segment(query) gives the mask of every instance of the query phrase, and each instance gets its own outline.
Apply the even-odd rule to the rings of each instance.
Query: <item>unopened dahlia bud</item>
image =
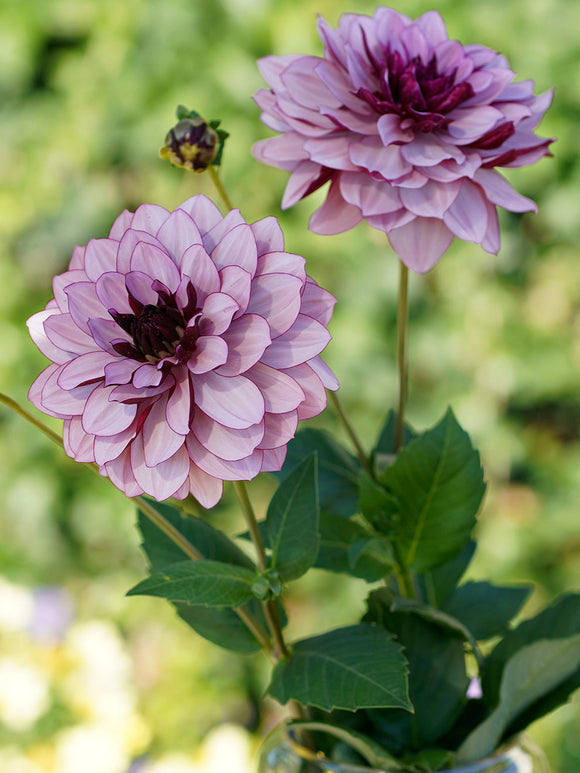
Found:
[[[175,166],[188,169],[197,173],[203,172],[211,165],[220,165],[224,142],[229,133],[218,129],[220,121],[213,121],[207,122],[197,113],[180,106],[177,111],[178,122],[166,135],[165,144],[160,151],[161,158],[170,160]]]

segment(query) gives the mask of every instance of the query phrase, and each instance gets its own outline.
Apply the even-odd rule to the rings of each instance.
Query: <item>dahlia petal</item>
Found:
[[[430,181],[420,188],[413,189],[405,188],[400,188],[400,195],[401,201],[406,208],[418,216],[441,218],[455,199],[461,186],[461,182],[457,181],[445,184]]]
[[[336,300],[332,294],[322,288],[313,280],[309,277],[306,281],[302,295],[301,313],[316,320],[326,327],[330,321]]]
[[[331,182],[326,199],[322,206],[314,212],[310,219],[309,229],[316,233],[324,235],[337,234],[352,228],[362,221],[363,217],[359,208],[345,201],[340,192],[340,181],[336,178]]]
[[[133,385],[137,390],[145,387],[154,387],[159,386],[163,378],[163,372],[154,365],[148,363],[143,365],[142,365],[135,370],[132,380]]]
[[[466,108],[458,108],[452,113],[453,117],[448,127],[448,132],[451,137],[461,141],[470,142],[476,139],[494,127],[503,116],[501,112],[494,107],[486,105],[485,106]]]
[[[269,450],[285,445],[294,437],[297,428],[298,418],[296,410],[283,414],[274,414],[266,413],[264,419],[263,438],[257,447],[261,450]]]
[[[132,384],[121,384],[117,386],[113,386],[113,390],[111,393],[111,401],[117,401],[138,404],[146,400],[160,395],[169,390],[174,386],[175,380],[172,374],[168,374],[158,387],[145,387],[138,389]]]
[[[67,394],[71,395],[81,389],[93,388],[86,400],[82,414],[82,420],[84,431],[95,435],[112,436],[127,429],[131,424],[137,412],[137,405],[109,400],[114,387],[105,387],[97,383],[96,387],[80,387],[75,390],[68,391]]]
[[[305,259],[301,256],[292,253],[271,251],[259,257],[255,277],[270,274],[288,274],[298,278],[304,283],[306,281],[305,264]]]
[[[411,174],[406,175],[396,181],[395,185],[399,188],[405,188],[412,189],[420,188],[428,183],[429,178],[417,169],[413,169]]]
[[[84,257],[86,249],[85,247],[75,246],[69,264],[69,271],[80,269],[84,270]]]
[[[130,228],[134,217],[134,213],[127,210],[124,210],[115,220],[109,232],[109,239],[120,241],[125,232]]]
[[[183,255],[187,248],[194,244],[203,244],[201,234],[197,226],[189,215],[182,209],[179,208],[170,214],[157,233],[157,237],[165,246],[174,263],[180,267]]]
[[[336,127],[332,120],[321,114],[318,110],[314,110],[300,105],[284,94],[279,94],[277,100],[277,104],[280,111],[283,115],[290,129],[298,132],[306,137],[321,137],[328,136]]]
[[[218,243],[222,241],[227,234],[239,225],[248,226],[241,215],[239,209],[232,209],[223,217],[220,216],[220,219],[208,232],[203,234],[203,241],[205,249],[210,255]]]
[[[301,56],[290,63],[280,74],[280,81],[298,103],[317,110],[322,105],[327,105],[333,107],[339,107],[341,103],[328,88],[324,82],[317,76],[316,67],[320,62],[319,58],[311,56]]]
[[[94,286],[99,300],[105,309],[112,309],[121,313],[131,313],[132,311],[128,298],[127,289],[125,281],[125,275],[115,272],[108,272],[101,275],[96,281]],[[151,284],[151,280],[149,280],[149,285]]]
[[[379,134],[377,123],[377,117],[375,111],[370,112],[366,112],[368,104],[358,97],[355,97],[359,104],[358,110],[350,110],[343,107],[339,108],[333,108],[325,107],[321,109],[324,116],[328,117],[333,121],[335,125],[354,133],[370,136],[375,136]]]
[[[353,48],[353,43],[347,48],[347,67],[349,78],[352,84],[354,93],[363,88],[371,91],[375,88],[376,80],[376,75],[371,70],[358,52],[365,50],[355,42]],[[354,26],[353,32],[356,30],[360,32],[360,28]]]
[[[369,176],[347,172],[340,175],[340,192],[345,200],[359,209],[363,216],[378,215],[395,211],[401,208],[401,200],[397,189],[383,182],[378,181]]]
[[[95,437],[84,432],[80,418],[74,417],[64,422],[63,427],[63,446],[66,454],[77,462],[86,463],[90,463],[95,462],[94,447]]]
[[[93,351],[93,352],[82,354],[69,361],[61,370],[58,380],[58,385],[65,390],[70,390],[89,382],[103,379],[105,366],[110,362],[111,357],[108,353],[101,351]]]
[[[92,239],[87,244],[84,257],[84,265],[88,278],[95,282],[101,274],[116,270],[117,251],[119,246],[118,241],[108,238],[103,239]]]
[[[455,235],[464,240],[480,243],[485,235],[487,228],[487,204],[482,188],[465,179],[455,200],[444,215],[444,222]]]
[[[95,343],[103,350],[108,352],[115,357],[119,356],[113,347],[111,342],[117,342],[121,340],[130,342],[131,340],[127,333],[112,319],[95,318],[88,321],[88,326]],[[136,360],[133,365],[137,365]]]
[[[441,16],[437,11],[432,10],[425,13],[417,19],[415,23],[422,31],[431,46],[434,47],[440,43],[447,40],[448,36],[446,26]]]
[[[269,413],[284,413],[295,410],[305,398],[304,391],[298,382],[286,373],[259,362],[244,374],[259,388],[264,400],[265,410]]]
[[[185,439],[183,435],[175,432],[170,426],[166,419],[167,395],[164,395],[153,403],[152,407],[143,424],[142,431],[142,439],[145,463],[148,467],[153,468],[166,461],[176,453],[184,444]]]
[[[113,436],[106,437],[98,435],[94,437],[94,460],[99,466],[103,466],[117,458],[124,451],[135,436],[135,426],[133,424],[125,430]]]
[[[308,360],[317,355],[325,348],[331,337],[325,327],[310,317],[300,314],[290,329],[285,333],[277,338],[266,350],[260,361],[266,364],[278,368],[288,368]]]
[[[153,235],[144,231],[133,230],[131,229],[124,234],[119,244],[117,252],[117,271],[123,274],[128,273],[131,269],[131,263],[134,250],[141,243],[152,245],[164,252],[164,247]]]
[[[445,224],[439,220],[431,218],[416,217],[413,221],[389,232],[388,237],[392,247],[408,268],[417,273],[424,273],[430,270],[442,256],[448,248],[453,238],[453,234]]]
[[[191,428],[197,439],[204,447],[218,458],[229,461],[238,461],[252,454],[264,437],[264,421],[244,429],[234,429],[222,425],[210,418],[204,412],[197,410],[194,416]]]
[[[339,383],[338,380],[328,365],[318,356],[308,361],[308,364],[320,379],[326,389],[333,391],[337,391],[339,387]]]
[[[64,313],[69,312],[67,289],[76,283],[88,281],[88,277],[84,269],[77,269],[75,270],[70,270],[53,278],[52,286],[55,300],[58,307]]]
[[[91,329],[88,322],[98,318],[110,319],[108,312],[103,306],[97,295],[95,285],[89,282],[79,282],[66,288],[66,293],[68,297],[69,310],[72,318],[77,325],[86,333],[91,335]]]
[[[190,379],[188,371],[186,367],[182,366],[175,369],[173,373],[175,380],[175,385],[169,396],[167,404],[166,417],[170,426],[175,432],[184,436],[188,434],[190,427],[190,421],[192,397],[192,392]]]
[[[218,271],[215,265],[207,253],[204,247],[198,245],[194,245],[184,252],[181,269],[183,274],[191,278],[192,283],[196,290],[198,297],[198,302],[203,302],[207,296],[220,290],[220,279]]]
[[[234,299],[238,305],[239,309],[236,315],[238,316],[246,311],[250,299],[252,284],[252,277],[250,273],[244,269],[238,266],[227,266],[219,271],[221,284],[220,291],[228,295]]]
[[[158,294],[153,288],[153,284],[155,275],[151,276],[140,271],[131,271],[124,276],[125,287],[126,287],[124,308],[112,307],[119,311],[125,312],[128,306],[128,313],[132,313],[133,310],[128,302],[128,292],[135,299],[144,305],[150,304],[155,306],[158,301]]]
[[[217,206],[205,195],[201,194],[189,198],[177,208],[184,211],[190,216],[197,226],[203,236],[222,220],[222,216]]]
[[[229,328],[223,335],[224,346],[226,344],[227,360],[216,371],[223,376],[236,376],[246,371],[257,363],[266,348],[271,342],[271,325],[261,316],[255,313],[248,313],[233,322]]]
[[[116,458],[107,463],[103,466],[101,474],[106,474],[115,486],[125,493],[126,497],[133,497],[143,495],[144,491],[135,479],[131,466],[130,449],[128,449]]]
[[[187,480],[191,493],[195,498],[204,508],[209,509],[216,505],[221,498],[223,491],[223,484],[222,480],[209,475],[195,465],[191,464],[188,478]]]
[[[282,56],[268,56],[260,58],[257,62],[258,69],[266,82],[274,89],[284,89],[284,85],[281,77],[285,70],[294,62],[302,58],[300,55],[286,55]]]
[[[160,228],[170,215],[169,211],[158,205],[150,204],[142,204],[136,210],[131,225],[131,229],[144,231],[151,234],[156,235]]]
[[[46,383],[50,380],[52,384],[54,374],[60,372],[60,365],[55,363],[49,366],[41,372],[32,384],[28,392],[28,400],[39,410],[51,416],[58,418],[66,418],[66,414],[54,411],[44,405],[42,394]]]
[[[217,335],[204,335],[197,338],[195,353],[187,360],[187,366],[192,374],[202,374],[221,366],[228,360],[228,346],[223,338]]]
[[[331,27],[323,18],[319,16],[317,22],[318,31],[324,45],[325,53],[329,59],[333,60],[346,69],[346,51],[343,40],[338,32]]]
[[[453,159],[460,163],[464,160],[464,155],[459,149],[452,145],[446,144],[432,135],[418,135],[413,141],[401,147],[401,153],[404,159],[414,166],[424,166],[428,167],[437,165],[446,159]]]
[[[145,492],[153,497],[158,501],[164,501],[173,495],[182,485],[189,475],[190,463],[187,451],[184,444],[173,456],[153,467],[149,467],[146,463],[142,451],[143,446],[138,444],[139,436],[131,443],[131,466],[135,479]]]
[[[419,25],[415,23],[405,28],[400,34],[400,38],[404,45],[410,61],[417,56],[425,66],[429,60],[429,47],[425,35]]]
[[[359,142],[350,144],[349,153],[351,161],[355,164],[366,169],[370,172],[378,172],[387,180],[393,180],[411,172],[413,167],[401,154],[400,146],[393,144],[383,147],[376,139],[366,138]]]
[[[272,252],[280,252],[284,250],[284,236],[281,228],[276,218],[272,216],[269,216],[250,224],[256,244],[258,257],[262,257],[264,254]]]
[[[253,99],[260,109],[262,110],[261,117],[262,122],[269,128],[275,131],[283,133],[290,131],[292,129],[285,120],[277,106],[277,98],[269,89],[261,89],[253,95]]]
[[[485,194],[490,201],[510,211],[515,212],[536,211],[536,205],[532,200],[516,192],[505,178],[497,172],[491,169],[481,169],[474,175],[474,181],[483,188]]]
[[[255,451],[250,455],[239,460],[228,461],[217,457],[198,441],[194,434],[189,434],[186,440],[188,453],[194,464],[209,475],[222,480],[251,480],[260,472],[262,463],[263,453],[259,451]]]
[[[327,398],[325,389],[321,380],[309,363],[302,363],[285,371],[285,373],[299,382],[304,392],[304,401],[298,406],[297,415],[299,420],[303,420],[317,415],[323,411],[326,406]]]
[[[267,321],[272,339],[287,331],[295,321],[300,310],[301,300],[300,293],[305,282],[294,276],[286,274],[266,274],[255,278],[252,284],[252,292],[250,301],[247,309],[248,313],[260,315]]]
[[[46,309],[32,315],[26,322],[31,338],[43,354],[50,360],[55,363],[62,364],[67,362],[70,358],[70,353],[58,346],[48,337],[44,326],[46,321],[55,316],[59,316],[59,309]]]
[[[194,377],[193,384],[196,405],[211,418],[226,426],[236,429],[244,429],[261,421],[264,413],[264,399],[258,387],[246,377],[242,376],[225,377],[214,372],[209,372]]]
[[[306,140],[303,144],[312,161],[324,167],[340,170],[355,170],[356,166],[351,161],[349,157],[349,152],[350,138],[343,136],[338,136],[334,137],[314,138]]]
[[[283,446],[276,449],[269,449],[262,452],[263,456],[262,461],[261,471],[268,472],[276,472],[281,470],[287,454],[287,446]]]
[[[315,185],[320,178],[323,170],[320,165],[311,161],[301,161],[293,171],[287,184],[283,197],[281,205],[282,209],[286,209],[292,206],[307,194],[312,186]]]
[[[487,202],[487,213],[488,215],[486,232],[481,243],[482,248],[486,251],[493,254],[498,254],[500,247],[500,232],[497,212],[495,206],[489,202]]]
[[[252,229],[245,223],[234,228],[226,234],[217,244],[211,253],[211,258],[215,264],[218,270],[231,265],[235,265],[245,270],[253,276],[256,270],[257,258],[257,249],[255,240]]]
[[[406,143],[413,140],[413,132],[407,129],[401,129],[401,119],[398,115],[386,114],[379,117],[377,123],[377,128],[383,145],[387,146],[393,143]]]
[[[52,314],[44,319],[44,330],[46,335],[55,346],[60,350],[71,353],[80,354],[95,350],[96,346],[94,339],[79,328],[74,323],[70,314]]]
[[[127,384],[131,382],[134,372],[141,365],[138,362],[116,355],[116,358],[108,363],[105,367],[104,371],[105,375],[104,386]]]
[[[167,252],[152,245],[141,242],[136,246],[131,259],[130,267],[132,272],[137,271],[156,279],[163,283],[171,292],[175,292],[180,282],[180,274],[176,265]]]
[[[252,153],[256,159],[266,164],[289,171],[293,171],[299,162],[303,160],[308,160],[309,156],[304,149],[304,140],[295,132],[287,132],[277,137],[257,141],[252,147]]]
[[[205,336],[219,335],[225,331],[229,326],[235,313],[240,309],[235,300],[224,293],[218,292],[212,294],[207,297],[203,305],[202,316],[199,327],[201,333]]]
[[[351,111],[365,114],[370,114],[371,110],[367,104],[353,93],[353,85],[345,71],[334,63],[322,60],[318,60],[314,69],[318,77],[336,98],[337,103],[336,107],[344,107]]]
[[[416,216],[408,210],[402,208],[396,212],[375,216],[371,216],[366,219],[370,226],[383,231],[388,234],[392,230],[412,222]]]
[[[49,410],[52,414],[62,418],[70,418],[73,416],[79,416],[83,413],[88,399],[98,386],[95,384],[83,385],[70,390],[65,390],[60,387],[58,383],[58,379],[62,366],[59,366],[57,370],[51,372],[42,387],[42,391],[40,397],[40,404],[43,411]]]

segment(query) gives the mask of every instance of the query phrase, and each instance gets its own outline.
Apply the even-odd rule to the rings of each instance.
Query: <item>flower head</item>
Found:
[[[247,224],[237,209],[223,217],[211,201],[200,194],[183,203],[172,213],[157,205],[141,205],[134,214],[126,211],[115,222],[108,237],[75,249],[68,270],[53,280],[54,297],[43,311],[32,316],[27,323],[33,340],[52,362],[31,386],[29,398],[42,412],[64,419],[63,439],[67,454],[78,461],[98,463],[101,472],[129,496],[146,493],[159,500],[191,494],[208,508],[220,499],[223,480],[252,479],[260,470],[279,470],[299,419],[317,415],[326,405],[325,387],[337,389],[336,379],[318,356],[331,338],[327,330],[335,299],[305,274],[303,257],[285,252],[283,236],[275,217]]]
[[[547,154],[550,141],[535,137],[534,130],[551,101],[551,91],[534,98],[532,81],[511,83],[514,76],[504,57],[485,47],[449,41],[443,19],[433,10],[415,20],[382,6],[372,16],[344,14],[336,30],[319,18],[319,32],[324,44],[324,56],[270,56],[259,61],[261,72],[271,88],[260,90],[254,97],[262,112],[262,121],[282,135],[256,143],[254,153],[259,160],[292,172],[281,206],[287,208],[330,181],[326,202],[311,216],[310,229],[321,234],[340,233],[365,220],[372,226],[386,232],[395,251],[411,270],[424,273],[434,266],[455,237],[481,244],[489,253],[499,251],[499,233],[496,204],[516,212],[535,210],[534,202],[518,194],[495,168],[529,165]]]

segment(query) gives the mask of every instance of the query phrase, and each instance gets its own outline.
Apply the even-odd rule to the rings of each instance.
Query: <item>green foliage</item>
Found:
[[[458,424],[452,412],[450,409],[436,427],[423,433],[400,452],[396,459],[382,474],[381,481],[398,500],[398,516],[393,522],[393,538],[397,541],[403,563],[421,573],[436,568],[457,555],[469,538],[485,489],[479,455],[473,448],[467,434]]]
[[[277,571],[284,582],[293,580],[303,575],[315,562],[319,547],[319,514],[317,480],[317,463],[316,454],[311,454],[290,473],[278,487],[269,505],[264,525],[268,546],[271,552],[270,568]]]
[[[467,582],[455,590],[444,603],[442,609],[447,613],[461,622],[471,633],[475,640],[485,640],[505,633],[511,620],[520,610],[531,593],[533,586],[529,585],[514,586],[508,587],[495,586],[490,583],[482,582]]]
[[[392,567],[392,558],[386,541],[374,537],[365,526],[356,521],[321,512],[320,520],[321,536],[320,547],[315,566],[329,571],[345,573],[372,582],[382,579]]]
[[[292,648],[291,658],[277,665],[267,692],[282,703],[294,700],[329,711],[337,708],[353,711],[357,708],[395,706],[411,712],[412,706],[408,698],[405,660],[401,653],[401,648],[386,631],[376,626],[361,624],[331,631],[322,635],[296,642]]]

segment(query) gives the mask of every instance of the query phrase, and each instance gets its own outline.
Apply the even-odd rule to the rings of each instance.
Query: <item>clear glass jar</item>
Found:
[[[413,769],[405,769],[394,767],[374,768],[333,761],[321,755],[317,755],[288,738],[283,732],[278,733],[274,732],[265,741],[261,752],[258,771],[262,773],[414,773]],[[549,765],[542,751],[525,736],[519,736],[516,740],[500,748],[495,754],[482,760],[443,771],[438,773],[550,773]]]

